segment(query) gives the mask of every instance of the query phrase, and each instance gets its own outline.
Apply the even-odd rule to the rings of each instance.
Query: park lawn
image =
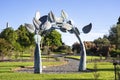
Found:
[[[105,80],[103,79],[108,80],[112,80],[110,79],[114,80],[114,68],[113,63],[107,62],[95,62],[97,63],[93,62],[91,63],[87,63],[87,68],[90,69],[94,69],[96,63],[97,69],[96,67],[97,72],[93,72],[93,74],[98,74],[99,75],[99,79],[101,79]]]
[[[80,79],[87,80],[85,79],[89,80],[93,80],[94,78],[94,74],[99,74],[99,79],[106,80],[114,80],[114,68],[112,64],[113,63],[105,62],[98,62],[97,65],[97,70],[99,70],[95,73],[96,72],[83,72],[73,73],[61,74],[63,73],[59,74],[45,74],[43,71],[43,74],[39,74],[27,73],[20,73],[14,72],[11,70],[20,66],[33,66],[33,62],[0,62],[0,80],[82,80]],[[47,66],[51,65],[62,64],[59,62],[43,62],[43,66]],[[94,69],[94,63],[88,63],[87,66],[88,69]]]
[[[87,61],[91,60],[100,59],[100,57],[98,56],[87,56]],[[80,57],[81,56],[66,56],[67,58],[78,59],[79,61]],[[105,59],[105,57],[102,57],[102,59]]]
[[[34,62],[0,62],[0,73],[13,72],[14,69],[22,66],[28,67],[26,66],[32,66],[33,68]],[[64,64],[64,62],[51,62],[47,61],[49,62],[43,62],[43,66],[56,66]]]
[[[42,73],[44,74],[40,74],[26,73],[1,73],[0,76],[0,80],[94,80],[94,76],[93,75],[94,73],[93,72],[89,73],[91,72],[85,73],[86,72],[82,73],[75,73],[61,74],[46,74]],[[97,79],[106,80],[114,80],[114,75],[109,72],[100,72],[99,75],[100,73],[100,77]]]
[[[89,73],[83,74],[81,76],[81,73],[76,73],[62,74],[40,74],[26,73],[1,73],[0,76],[0,80],[75,80],[86,79],[91,80],[95,79],[90,77],[93,76]]]

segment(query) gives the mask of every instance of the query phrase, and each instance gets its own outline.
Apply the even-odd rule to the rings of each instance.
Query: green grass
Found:
[[[33,66],[34,64],[34,62],[0,62],[0,73],[13,72],[12,70],[19,67],[24,66]],[[43,64],[41,65],[46,66],[56,66],[64,64],[63,62],[51,62],[47,61],[49,62],[43,62]]]
[[[23,66],[32,66],[33,64],[33,62],[0,62],[0,73],[13,72],[12,70],[18,67]]]
[[[0,80],[94,80],[94,74],[99,74],[99,78],[97,79],[106,80],[114,80],[114,67],[112,63],[108,62],[97,62],[97,72],[82,72],[74,73],[70,73],[62,74],[64,73],[58,74],[48,74],[50,73],[44,74],[46,73],[41,74],[25,73],[19,73],[12,71],[12,70],[21,66],[33,66],[34,64],[34,62],[0,62]],[[50,66],[63,64],[63,62],[53,62],[47,61],[49,62],[43,62],[43,66]],[[87,69],[95,70],[94,69],[94,65],[95,63],[93,62],[91,63],[87,63]],[[94,57],[88,56],[87,55],[87,60],[96,59],[100,59],[100,57],[92,56]],[[80,57],[78,56],[66,56],[70,58],[80,59]]]
[[[93,76],[88,73],[87,75],[89,76],[86,77],[86,75],[82,74],[81,76],[81,73],[77,74],[79,73],[75,74],[37,74],[23,73],[3,73],[1,74],[0,75],[0,80],[78,80],[85,79],[92,80],[94,79],[90,77]],[[87,78],[83,78],[85,77]]]
[[[79,80],[83,79],[84,80],[88,79],[89,80],[93,80],[94,78],[93,74],[95,73],[93,72],[83,72],[77,73],[61,74],[41,74],[25,73],[17,73],[12,71],[12,69],[20,66],[33,66],[33,62],[0,62],[0,80]],[[99,79],[106,80],[113,80],[114,78],[114,68],[112,64],[113,63],[105,62],[98,62],[97,64],[98,72],[97,72],[100,76],[99,75]],[[43,65],[48,66],[53,65],[60,64],[60,62],[44,62]],[[94,63],[88,63],[87,66],[87,68],[92,69],[94,69]]]
[[[112,63],[108,62],[98,62],[96,63],[97,65],[97,74],[99,74],[100,79],[104,79],[102,80],[106,79],[104,80],[109,79],[107,80],[111,79],[114,79],[114,67]],[[94,69],[94,65],[95,63],[88,63],[87,66],[88,69]]]
[[[87,56],[87,61],[91,60],[100,59],[100,57],[98,56]],[[67,58],[78,59],[79,61],[80,57],[81,56],[66,56]],[[105,57],[102,57],[102,59],[105,59]]]

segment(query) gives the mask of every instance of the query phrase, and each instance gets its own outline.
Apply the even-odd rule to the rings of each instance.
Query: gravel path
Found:
[[[67,64],[59,66],[54,66],[43,69],[43,73],[69,73],[67,72],[71,73],[74,72],[78,72],[79,61],[78,60],[70,59],[65,59],[69,62]]]
[[[70,59],[65,59],[69,62],[67,64],[59,66],[54,66],[43,68],[42,74],[43,73],[71,73],[78,72],[79,61],[78,60]],[[34,73],[34,69],[33,68],[29,69],[31,68],[27,68],[23,69],[17,70],[17,72],[23,72]]]

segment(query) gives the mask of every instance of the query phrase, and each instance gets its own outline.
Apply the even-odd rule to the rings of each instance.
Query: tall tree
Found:
[[[112,27],[111,28],[109,32],[108,40],[109,39],[111,43],[111,44],[115,44],[116,45],[116,49],[120,49],[120,19],[119,17],[117,24]]]
[[[120,49],[120,24],[117,24],[116,29],[117,27],[117,46],[116,44],[117,49]]]

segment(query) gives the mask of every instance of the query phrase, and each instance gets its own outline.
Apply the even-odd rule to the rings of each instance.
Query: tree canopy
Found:
[[[101,47],[104,46],[109,46],[110,45],[110,41],[106,38],[97,38],[99,39],[95,39],[94,42],[96,45],[97,46]]]
[[[28,30],[24,27],[26,26],[21,25],[20,26],[16,31],[18,35],[18,37],[17,42],[23,47],[28,47],[34,43],[34,38],[33,37],[34,35],[33,34],[28,32]]]
[[[111,29],[109,31],[108,39],[110,40],[111,44],[115,44],[116,45],[116,49],[120,49],[120,19],[119,17],[117,24],[111,27]]]
[[[62,42],[61,35],[58,31],[54,30],[45,35],[43,40],[43,44],[46,45],[51,46],[49,45],[61,46],[62,44]]]
[[[3,38],[9,42],[9,43],[14,44],[18,38],[17,33],[11,28],[13,27],[9,27],[5,29],[1,32],[0,37]]]

